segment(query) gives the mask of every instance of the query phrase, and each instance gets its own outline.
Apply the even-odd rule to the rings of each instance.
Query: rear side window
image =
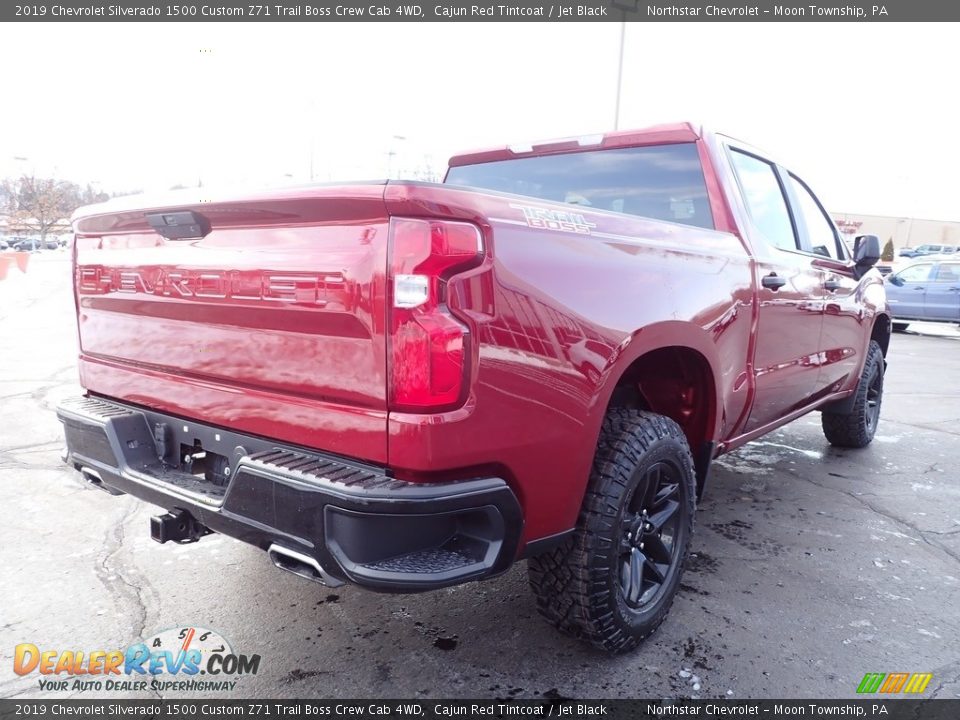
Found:
[[[770,244],[781,249],[796,250],[797,244],[785,197],[773,165],[756,157],[733,149],[731,153],[733,165],[743,192],[748,211],[754,224]]]
[[[960,279],[960,264],[954,263],[943,263],[939,265],[935,278],[937,282],[957,283]]]
[[[697,146],[693,143],[677,144],[581,152],[499,161],[451,168],[445,180],[448,184],[529,196],[549,201],[623,213],[710,229],[715,228]]]

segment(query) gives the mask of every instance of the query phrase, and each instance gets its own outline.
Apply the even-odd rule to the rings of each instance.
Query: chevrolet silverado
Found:
[[[876,263],[881,253],[876,236],[860,236],[851,252],[810,187],[789,169],[744,143],[685,123],[456,155],[442,184],[396,181],[282,189],[246,195],[179,194],[169,199],[122,198],[79,210],[74,217],[74,285],[83,394],[57,409],[66,434],[65,461],[91,483],[111,493],[127,493],[163,508],[150,525],[155,541],[194,542],[215,531],[266,550],[275,566],[330,586],[351,583],[378,591],[415,592],[494,577],[524,558],[540,613],[561,630],[613,652],[630,650],[662,623],[677,590],[712,460],[813,410],[820,410],[826,441],[842,447],[865,448],[877,430],[891,320]]]

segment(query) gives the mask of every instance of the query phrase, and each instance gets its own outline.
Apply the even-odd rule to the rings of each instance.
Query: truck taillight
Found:
[[[478,264],[483,257],[482,237],[478,228],[468,223],[447,221],[393,218],[390,227],[390,281],[389,395],[391,409],[414,411],[435,411],[454,406],[461,398],[467,371],[467,328],[450,313],[446,305],[446,281],[453,275]]]

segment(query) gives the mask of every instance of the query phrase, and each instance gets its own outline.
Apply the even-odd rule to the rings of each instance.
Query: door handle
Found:
[[[776,291],[787,284],[787,279],[779,276],[775,273],[770,273],[770,274],[762,278],[761,283],[763,287]]]
[[[833,292],[838,290],[842,287],[842,283],[836,279],[832,278],[824,281],[824,287],[826,291]]]

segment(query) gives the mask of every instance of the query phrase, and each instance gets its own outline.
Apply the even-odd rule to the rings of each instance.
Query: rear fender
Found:
[[[648,326],[636,331],[619,346],[616,358],[604,374],[605,381],[598,399],[598,406],[603,411],[594,413],[591,430],[598,439],[603,419],[609,407],[616,402],[614,394],[621,382],[644,358],[657,351],[676,349],[697,352],[705,362],[712,380],[709,398],[705,398],[710,404],[703,431],[688,439],[695,461],[698,483],[698,495],[702,492],[717,445],[717,437],[723,418],[723,406],[721,388],[717,373],[718,365],[716,347],[703,329],[690,323],[675,321],[669,321]],[[642,405],[658,411],[665,400],[663,396],[656,398],[645,396],[642,386],[639,390]],[[679,424],[683,425],[682,418],[675,417]],[[668,416],[676,413],[664,412]]]
[[[636,331],[621,343],[604,375],[605,381],[597,400],[605,411],[610,404],[616,385],[636,361],[654,351],[675,347],[693,350],[700,354],[707,363],[714,380],[714,406],[709,425],[714,429],[720,427],[723,406],[719,391],[720,383],[716,382],[718,362],[716,347],[707,332],[692,323],[679,321],[666,321],[646,326]],[[599,435],[599,425],[602,420],[602,414],[596,428]]]

